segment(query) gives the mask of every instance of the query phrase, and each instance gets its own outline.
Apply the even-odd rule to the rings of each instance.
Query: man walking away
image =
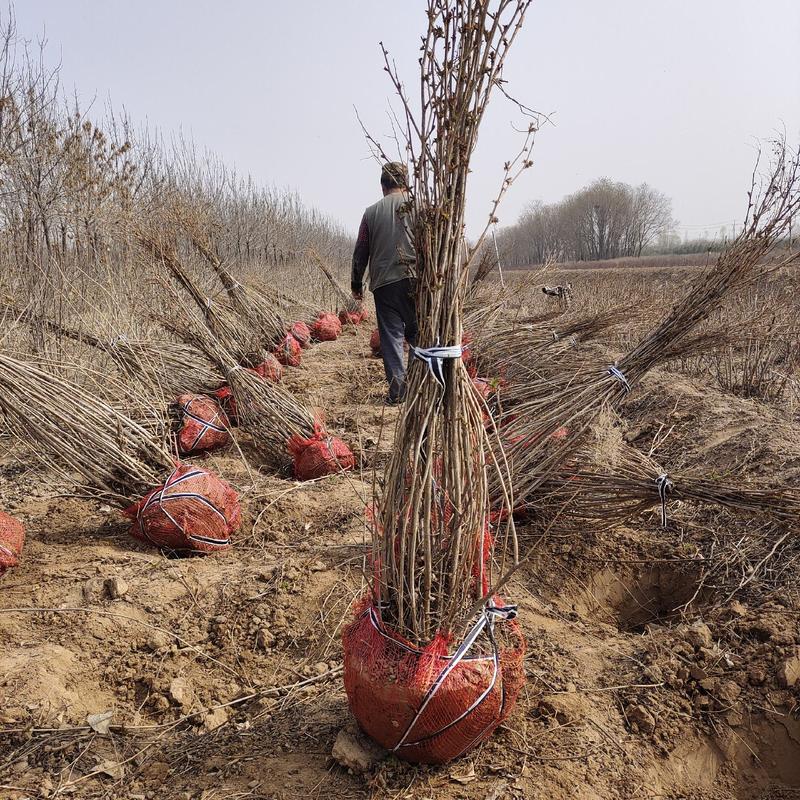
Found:
[[[408,206],[408,177],[405,165],[397,161],[383,164],[380,181],[384,197],[366,209],[362,219],[352,261],[351,288],[354,299],[363,300],[362,280],[368,266],[370,275],[370,288],[374,296],[382,356],[389,389],[385,404],[394,406],[405,399],[406,366],[403,349],[404,338],[411,346],[416,345],[417,327],[414,294],[414,271],[416,259],[409,229]]]

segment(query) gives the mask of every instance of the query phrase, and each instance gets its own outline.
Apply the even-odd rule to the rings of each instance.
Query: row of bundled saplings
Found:
[[[41,367],[28,359],[0,350],[0,410],[5,429],[16,436],[24,448],[19,457],[33,457],[80,486],[88,495],[115,503],[131,521],[130,535],[143,542],[176,553],[210,553],[228,549],[240,518],[238,494],[226,481],[190,459],[231,445],[236,426],[249,434],[263,463],[300,481],[311,480],[355,467],[355,456],[346,443],[327,432],[321,415],[308,409],[281,384],[284,368],[300,367],[302,352],[316,342],[336,341],[345,325],[359,325],[369,317],[362,305],[343,304],[338,313],[321,311],[285,293],[247,286],[235,279],[176,200],[149,225],[135,230],[142,256],[169,304],[150,313],[164,330],[163,338],[134,339],[71,328],[35,313],[21,304],[6,304],[0,311],[6,327],[29,325],[108,356],[116,374],[104,380],[108,400],[62,375],[63,370]],[[21,522],[0,511],[0,574],[18,564],[25,539]],[[200,253],[223,287],[222,298],[211,300],[180,254],[187,246]]]
[[[735,487],[694,475],[672,475],[631,447],[605,462],[591,444],[592,429],[602,415],[617,413],[643,376],[657,365],[735,340],[738,331],[710,327],[709,317],[726,295],[759,275],[800,208],[800,162],[778,142],[769,170],[750,195],[746,224],[731,245],[636,346],[611,364],[589,341],[631,316],[628,307],[590,315],[565,310],[524,320],[503,319],[507,298],[499,287],[470,285],[470,269],[484,238],[464,257],[465,186],[482,116],[528,8],[529,0],[430,0],[420,66],[422,109],[415,116],[389,58],[386,68],[404,106],[412,171],[413,237],[418,258],[417,297],[419,339],[409,367],[407,399],[398,416],[392,453],[366,513],[372,535],[368,587],[343,630],[344,680],[351,711],[364,731],[395,755],[411,762],[440,763],[460,756],[488,738],[511,712],[524,682],[525,640],[507,589],[525,558],[515,524],[524,518],[543,528],[627,520],[645,510],[660,508],[664,525],[673,497],[772,516],[778,524],[797,524],[800,496],[793,487]],[[7,321],[35,326],[102,352],[115,367],[103,399],[89,387],[9,352],[0,352],[0,406],[5,426],[36,458],[128,515],[134,538],[176,552],[209,553],[227,549],[240,520],[236,490],[190,457],[231,443],[236,426],[247,434],[263,466],[304,481],[352,468],[355,460],[347,444],[327,433],[323,420],[282,385],[282,370],[300,365],[303,348],[338,337],[342,324],[361,324],[367,316],[317,260],[339,296],[340,314],[325,314],[283,291],[240,283],[216,253],[211,230],[187,199],[173,197],[132,232],[141,259],[158,283],[163,304],[149,314],[164,332],[161,338],[110,337],[61,325],[21,307],[5,308]],[[4,514],[0,519],[0,571],[15,564],[22,547],[23,527]],[[517,165],[526,169],[535,122]],[[509,161],[500,197],[516,176]],[[202,269],[190,266],[189,253],[201,260]],[[379,336],[372,334],[370,348],[379,352]],[[208,278],[218,288],[208,300]]]

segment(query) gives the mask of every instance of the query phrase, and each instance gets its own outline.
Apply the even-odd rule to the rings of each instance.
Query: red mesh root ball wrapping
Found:
[[[321,313],[313,324],[311,329],[313,338],[318,341],[333,341],[337,339],[342,331],[342,324],[334,313]]]
[[[130,532],[134,538],[157,547],[178,552],[212,553],[229,548],[231,534],[238,528],[240,521],[240,508],[237,493],[224,481],[209,471],[192,465],[178,465],[163,486],[158,487],[122,513],[134,520]]]
[[[253,369],[262,378],[276,383],[281,381],[283,373],[283,366],[274,354],[267,353],[263,362]]]
[[[460,756],[489,737],[511,712],[525,679],[523,663],[525,644],[518,625],[511,617],[513,607],[503,608],[501,598],[493,598],[496,611],[488,611],[479,621],[484,627],[475,626],[456,652],[449,656],[444,636],[439,635],[422,650],[383,626],[378,610],[369,602],[343,632],[344,682],[351,711],[363,730],[376,741],[401,759],[415,763],[444,763]],[[504,613],[509,616],[508,621],[499,621]]]
[[[354,311],[350,311],[346,309],[340,309],[338,317],[342,325],[351,325],[356,326],[369,318],[368,312],[362,304]]]
[[[307,438],[296,435],[291,438],[288,444],[289,451],[293,458],[293,475],[300,480],[311,480],[336,473],[342,470],[351,470],[355,465],[355,457],[351,450],[341,439],[329,435],[321,426],[317,425],[313,437]]]
[[[9,568],[16,567],[23,548],[25,535],[23,524],[10,515],[0,512],[0,578]]]
[[[311,346],[311,330],[305,322],[301,321],[294,322],[289,331],[289,332],[298,342],[303,350]]]
[[[381,350],[380,333],[378,328],[375,328],[372,332],[370,336],[370,342],[369,342],[372,353],[374,357],[381,357]]]
[[[358,312],[353,312],[342,309],[339,313],[338,318],[342,325],[350,325],[357,326],[361,321],[361,314]]]
[[[275,356],[280,363],[286,366],[296,367],[300,366],[301,360],[301,347],[297,340],[292,335],[287,333],[284,338],[274,351]]]
[[[222,408],[228,418],[230,425],[234,426],[238,425],[238,418],[235,398],[230,386],[226,385],[212,393],[214,398]]]
[[[181,415],[181,426],[178,436],[178,446],[181,454],[186,455],[215,449],[226,446],[233,441],[228,429],[230,425],[228,418],[220,405],[215,399],[202,395],[185,394],[178,397],[175,401]]]

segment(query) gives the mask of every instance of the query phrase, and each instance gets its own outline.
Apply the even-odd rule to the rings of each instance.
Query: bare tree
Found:
[[[529,205],[515,225],[503,231],[501,237],[512,265],[542,264],[552,260],[598,260],[627,256],[639,256],[647,245],[652,242],[658,233],[672,225],[671,201],[667,196],[644,183],[637,187],[603,178],[552,206],[539,202]]]

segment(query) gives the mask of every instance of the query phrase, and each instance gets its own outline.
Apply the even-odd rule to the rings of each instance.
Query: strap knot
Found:
[[[444,366],[443,361],[446,359],[456,359],[461,358],[464,348],[462,345],[447,346],[437,346],[427,348],[411,347],[412,356],[428,364],[429,371],[438,384],[444,389],[446,385],[444,375]]]
[[[607,368],[607,374],[615,378],[621,384],[627,394],[631,391],[631,386],[626,376],[615,363]]]
[[[480,613],[475,624],[451,658],[432,683],[414,717],[397,743],[391,750],[395,753],[402,748],[415,746],[438,736],[475,711],[492,692],[498,679],[502,681],[500,652],[493,630],[495,619],[504,620],[513,620],[517,615],[517,605],[497,606],[490,600]],[[492,647],[492,676],[487,687],[470,706],[459,715],[435,732],[415,741],[409,741],[412,731],[425,710],[441,687],[448,676],[468,654],[480,635],[485,630]]]
[[[658,493],[661,503],[661,523],[663,528],[667,528],[667,503],[668,497],[674,488],[674,483],[669,477],[667,473],[662,473],[657,477],[655,481]]]

